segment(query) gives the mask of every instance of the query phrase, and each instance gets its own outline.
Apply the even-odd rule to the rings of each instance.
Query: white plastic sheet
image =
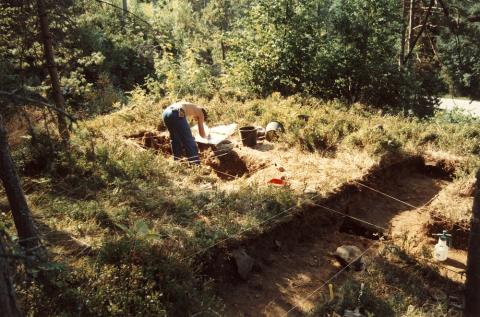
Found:
[[[218,145],[220,143],[224,141],[232,135],[234,134],[237,128],[237,124],[233,123],[228,125],[221,125],[209,128],[209,127],[205,125],[205,131],[209,137],[207,139],[200,136],[198,132],[198,127],[196,124],[191,130],[196,142],[204,144]]]

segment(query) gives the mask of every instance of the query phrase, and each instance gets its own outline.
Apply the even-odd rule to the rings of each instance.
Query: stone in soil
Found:
[[[237,269],[237,271],[239,275],[243,280],[247,280],[251,271],[252,271],[255,261],[252,257],[249,256],[243,248],[241,248],[233,251],[232,252],[232,257],[234,258]]]
[[[352,267],[357,271],[362,271],[365,267],[365,262],[361,256],[362,252],[357,246],[349,245],[342,245],[336,249],[335,255],[341,264],[345,266],[354,261]]]

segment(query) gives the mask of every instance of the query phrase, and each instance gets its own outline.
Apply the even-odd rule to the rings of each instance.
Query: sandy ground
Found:
[[[264,142],[258,144],[252,148],[240,146],[238,139],[233,141],[236,144],[235,151],[246,160],[260,163],[259,171],[250,171],[247,179],[249,183],[257,183],[259,186],[268,185],[270,180],[274,178],[279,179],[284,179],[285,185],[299,193],[311,192],[322,193],[326,193],[346,182],[350,180],[359,178],[367,173],[370,168],[375,164],[375,161],[365,153],[357,153],[353,154],[345,152],[337,152],[330,156],[322,156],[317,153],[306,153],[296,149],[285,149],[282,144]]]
[[[307,298],[315,290],[339,270],[339,264],[331,255],[340,244],[353,244],[364,250],[373,243],[378,243],[363,237],[339,232],[332,228],[332,233],[328,235],[319,235],[317,239],[305,242],[293,248],[272,251],[259,260],[263,263],[262,271],[253,275],[247,282],[240,282],[235,285],[223,285],[221,295],[226,304],[226,316],[282,316],[293,307],[298,306],[288,316],[302,316],[328,296],[328,288],[324,288]],[[403,245],[414,255],[424,246],[432,251],[436,240],[425,235],[424,225],[430,215],[424,205],[429,204],[448,183],[442,180],[434,179],[424,175],[416,173],[399,178],[376,184],[383,191],[419,208],[412,208],[366,189],[354,198],[344,210],[340,210],[388,229],[389,234],[397,245]],[[461,276],[448,270],[460,271],[465,268],[466,252],[459,250],[451,250],[449,260],[443,263],[448,269],[440,269],[441,274],[455,281],[461,281]],[[374,249],[366,255],[367,264],[375,255]],[[335,288],[340,286],[343,276],[333,282]],[[326,212],[320,208],[317,212]]]

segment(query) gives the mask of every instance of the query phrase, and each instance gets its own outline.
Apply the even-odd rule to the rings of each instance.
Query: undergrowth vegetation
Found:
[[[174,163],[170,158],[139,147],[126,139],[127,135],[140,131],[165,130],[160,121],[161,110],[172,100],[164,99],[159,101],[140,90],[132,92],[129,104],[115,113],[79,123],[75,126],[71,146],[67,149],[48,139],[47,132],[39,127],[34,139],[27,139],[25,145],[16,150],[15,157],[24,178],[25,188],[45,240],[53,254],[53,260],[63,263],[53,278],[62,296],[31,281],[19,283],[19,293],[28,315],[151,316],[186,316],[203,312],[206,317],[222,311],[221,301],[216,298],[210,282],[201,272],[215,249],[210,247],[228,237],[238,239],[268,230],[276,222],[267,220],[293,206],[299,206],[275,220],[283,220],[300,209],[304,196],[290,189],[273,187],[248,182],[244,179],[236,180],[231,187],[213,175],[207,167],[191,167]],[[210,100],[191,98],[207,107],[212,125],[235,122],[240,125],[253,124],[264,126],[273,119],[282,122],[286,131],[279,140],[287,149],[316,153],[320,156],[334,157],[344,152],[365,152],[378,162],[387,157],[398,159],[403,156],[443,151],[462,159],[457,168],[458,178],[471,175],[480,162],[477,155],[480,136],[478,121],[458,114],[438,114],[428,120],[386,113],[372,112],[360,104],[349,106],[336,102],[324,103],[316,99],[297,96],[286,98],[274,94],[266,99],[241,101],[218,96]],[[372,302],[372,313],[379,309],[404,310],[407,304],[418,305],[418,298],[394,303]],[[346,305],[343,299],[323,309],[334,311]],[[346,293],[358,287],[357,283],[343,286]],[[14,228],[11,220],[6,219],[10,232]],[[201,189],[203,184],[211,184],[208,190]],[[335,188],[323,188],[326,194]]]

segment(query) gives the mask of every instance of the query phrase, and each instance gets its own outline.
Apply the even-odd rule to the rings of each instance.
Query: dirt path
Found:
[[[283,246],[282,241],[278,241],[278,248],[265,253],[258,261],[261,267],[260,271],[253,274],[247,282],[226,283],[220,287],[220,294],[226,305],[226,316],[282,316],[294,306],[298,306],[288,316],[302,316],[327,296],[328,288],[324,288],[313,296],[304,301],[304,299],[340,269],[339,264],[331,255],[337,247],[343,244],[353,244],[364,250],[374,242],[364,237],[339,231],[338,228],[332,228],[329,234],[319,234],[307,241],[288,248]],[[410,243],[413,250],[417,250],[426,243],[431,250],[436,240],[425,237],[423,226],[429,217],[424,208],[412,208],[396,201],[364,188],[352,197],[347,205],[339,211],[364,219],[375,224],[389,229],[389,235],[406,243]],[[422,206],[430,202],[449,182],[418,173],[413,173],[393,178],[386,178],[373,184],[377,188],[406,202],[415,206]],[[455,266],[462,266],[465,260],[464,255],[459,251],[452,251],[451,256],[451,263],[445,263],[458,270]],[[374,256],[374,248],[367,255],[367,260]],[[333,284],[338,287],[341,277]],[[327,212],[320,209],[314,212]]]

